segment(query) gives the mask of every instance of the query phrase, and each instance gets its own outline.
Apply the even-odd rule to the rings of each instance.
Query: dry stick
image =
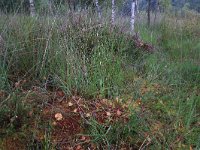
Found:
[[[44,66],[45,62],[46,58],[45,60],[46,56],[48,47],[51,35],[51,33],[52,29],[51,29],[46,43],[44,52],[43,56],[42,63],[40,71],[40,74]]]
[[[151,139],[149,137],[148,135],[147,139],[146,137],[139,149],[140,150],[144,150],[144,148],[148,146],[151,142]],[[147,140],[147,144],[146,142]],[[145,143],[146,143],[146,144],[145,145]]]
[[[146,139],[145,139],[139,148],[139,150],[141,150],[146,141]]]
[[[141,150],[145,150],[145,146],[146,148],[150,143],[151,145],[151,141],[147,141],[149,142],[145,145],[144,146]]]
[[[55,20],[54,18],[52,25],[51,29],[50,29],[49,33],[45,47],[44,53],[43,56],[42,63],[41,67],[40,72],[41,73],[45,63],[47,52],[49,44],[49,42],[51,37],[51,33],[53,29],[53,26],[55,22]]]

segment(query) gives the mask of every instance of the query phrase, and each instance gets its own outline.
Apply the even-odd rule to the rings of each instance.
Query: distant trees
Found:
[[[152,11],[156,9],[158,2],[161,9],[159,10],[164,11],[169,8],[172,7],[176,8],[178,10],[184,8],[185,4],[187,3],[188,8],[200,12],[200,0],[150,0],[151,2],[148,0],[136,0],[136,9],[137,11],[140,6],[140,10],[144,10],[149,6],[147,5],[150,4],[150,8]],[[64,6],[68,7],[69,10],[73,11],[77,10],[77,8],[81,9],[90,7],[97,8],[96,2],[98,1],[99,8],[98,9],[98,15],[100,11],[100,6],[102,3],[107,4],[110,6],[112,0],[34,0],[35,8],[36,11],[45,5],[46,8],[49,8],[48,3],[51,3],[54,8],[61,5]],[[0,0],[0,9],[1,11],[6,13],[21,12],[26,12],[26,13],[30,11],[30,1],[28,0]],[[125,3],[124,10],[123,10],[126,14],[131,15],[131,4],[132,0],[115,0],[115,5],[121,4],[121,6],[123,1]],[[137,6],[138,6],[138,2],[141,4],[138,8]]]
[[[147,23],[148,21],[148,26],[150,26],[150,25],[151,19],[150,21],[151,17],[150,15],[151,11],[151,2],[153,1],[149,0],[146,0],[148,1],[147,14],[147,21],[148,19]]]
[[[157,14],[159,11],[159,7],[160,3],[159,0],[156,0],[156,6],[154,10],[154,23],[155,23],[157,18]]]
[[[167,9],[172,7],[176,9],[177,10],[181,10],[187,2],[189,5],[189,9],[190,9],[200,12],[200,0],[151,0],[151,9],[154,10],[155,10],[156,6],[157,6],[157,2],[158,2],[161,9],[159,10],[163,11],[167,10]],[[148,4],[148,0],[140,0],[140,9],[145,10]]]
[[[191,2],[189,2],[189,8],[192,9],[193,9],[199,12],[200,14],[200,0],[191,0]]]
[[[70,11],[73,11],[71,10],[75,11],[76,9],[76,0],[67,0],[69,7]]]
[[[97,0],[95,0],[95,4],[97,9],[99,19],[101,19],[101,10],[99,5],[99,1]]]
[[[159,4],[162,9],[162,11],[165,11],[170,9],[172,5],[172,1],[170,0],[159,0]]]
[[[147,23],[149,27],[151,23],[151,12],[154,12],[155,16],[154,17],[154,22],[155,22],[157,15],[158,10],[160,12],[164,12],[170,10],[171,6],[172,6],[171,1],[172,0],[147,0],[147,7],[146,5],[147,13]]]
[[[0,11],[7,13],[20,12],[29,11],[29,1],[27,0],[0,0]]]

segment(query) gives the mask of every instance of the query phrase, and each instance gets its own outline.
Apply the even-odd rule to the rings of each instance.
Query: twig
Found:
[[[151,139],[149,138],[149,136],[143,141],[142,145],[140,146],[139,150],[144,150],[145,147],[147,147],[151,143]],[[148,141],[146,144],[145,143],[146,141]],[[145,145],[144,145],[145,144]]]
[[[51,33],[53,29],[53,26],[56,20],[57,19],[54,19],[52,25],[51,29],[50,29],[49,33],[45,47],[45,48],[43,56],[42,63],[40,71],[41,72],[44,66],[46,58],[48,48],[50,39],[51,37]]]

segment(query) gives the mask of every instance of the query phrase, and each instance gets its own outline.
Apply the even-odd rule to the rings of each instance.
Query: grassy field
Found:
[[[126,33],[127,31],[122,24],[117,24],[114,30],[109,26],[109,22],[103,20],[104,24],[100,24],[95,18],[89,19],[85,15],[77,14],[66,19],[62,17],[43,17],[33,18],[22,15],[11,16],[1,15],[0,20],[0,28],[2,39],[0,43],[0,138],[0,149],[5,150],[32,149],[74,149],[78,150],[85,149],[165,149],[196,150],[200,149],[200,29],[200,15],[192,13],[188,13],[183,16],[173,15],[165,15],[157,22],[148,27],[142,21],[135,25],[141,40],[138,47],[134,36]]]

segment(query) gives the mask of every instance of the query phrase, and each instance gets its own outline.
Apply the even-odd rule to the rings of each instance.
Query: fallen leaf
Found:
[[[58,125],[57,124],[55,121],[51,124],[54,126]]]
[[[63,117],[61,113],[56,113],[55,116],[56,120],[59,121],[63,119]]]
[[[120,116],[121,116],[122,112],[118,109],[117,111],[117,115]]]
[[[76,150],[81,150],[82,149],[81,145],[78,145],[76,148]]]
[[[89,114],[88,112],[86,115],[87,118],[91,116],[90,112]]]
[[[84,141],[86,140],[86,137],[85,136],[81,136],[81,140]]]
[[[20,85],[20,81],[19,81],[15,83],[15,88],[18,88]]]
[[[111,113],[110,112],[106,112],[107,117],[108,116],[111,116]]]
[[[74,103],[70,102],[68,104],[69,107],[73,106],[73,104]]]
[[[136,99],[136,104],[141,105],[142,100],[141,99],[140,97],[137,101]]]
[[[64,97],[65,95],[63,91],[57,91],[57,95],[60,97]]]
[[[72,111],[75,113],[76,113],[78,109],[77,108]]]

